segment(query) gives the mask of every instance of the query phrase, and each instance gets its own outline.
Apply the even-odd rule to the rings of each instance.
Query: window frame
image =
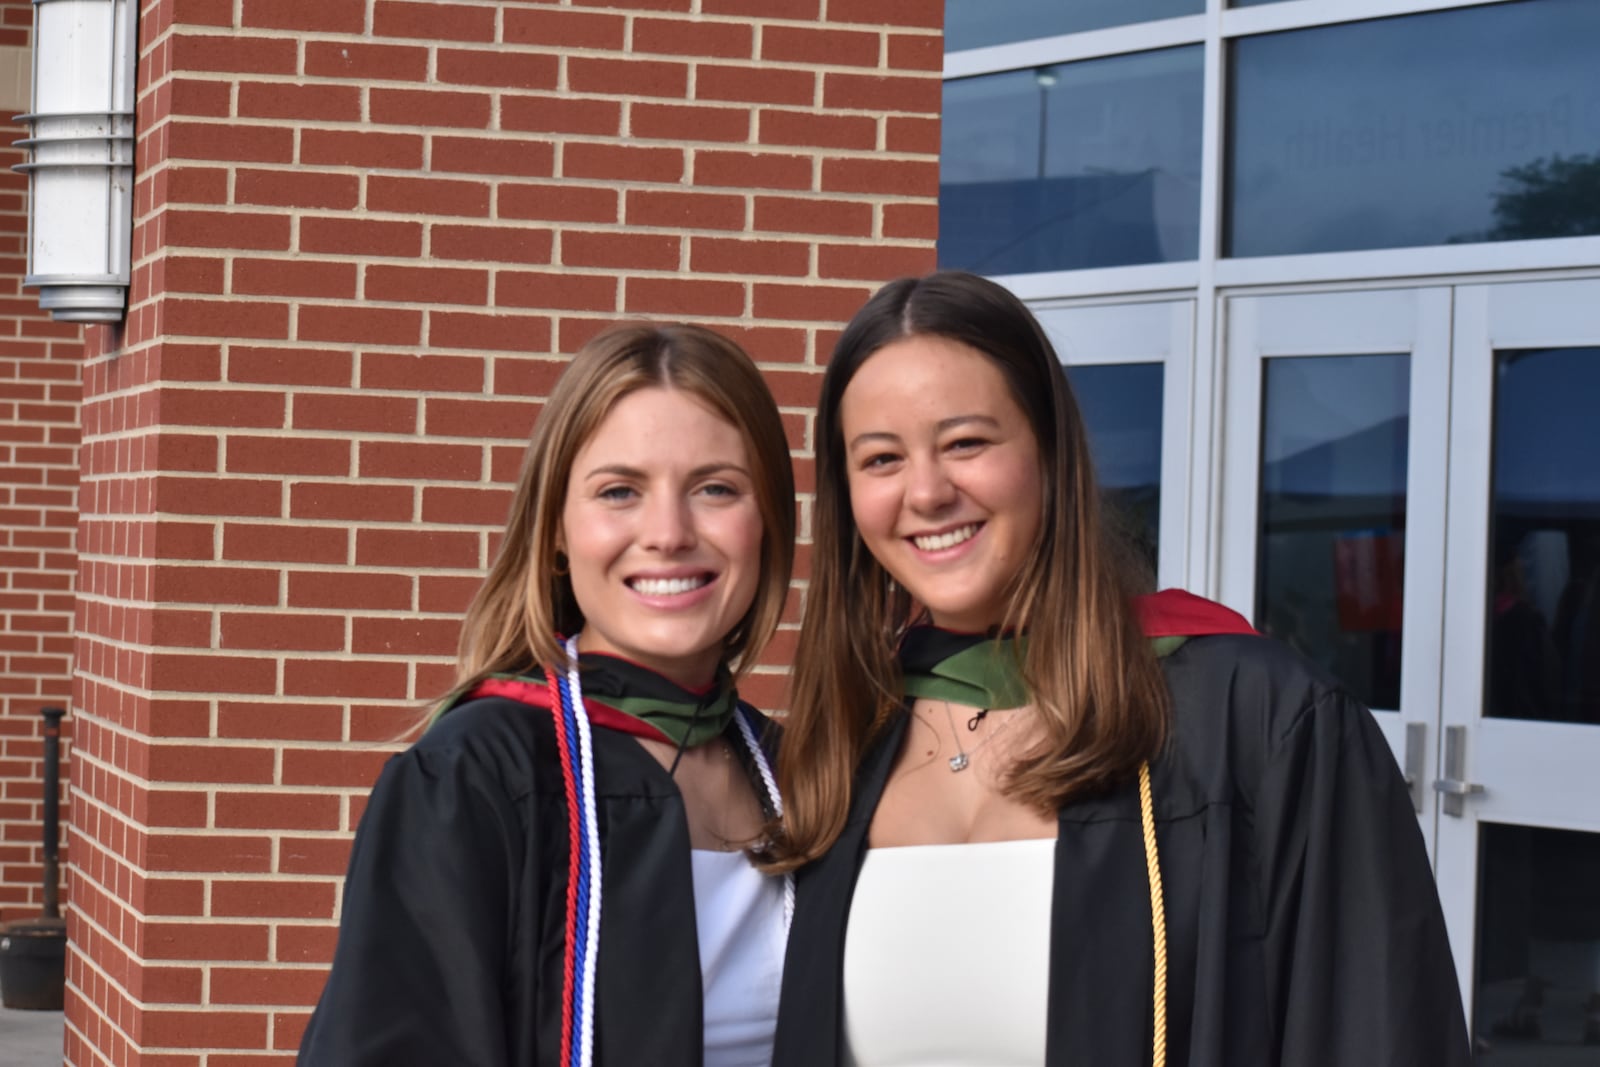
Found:
[[[1220,255],[1225,192],[1226,46],[1234,40],[1250,36],[1398,16],[1502,4],[1519,0],[1288,0],[1239,9],[1228,8],[1225,0],[1207,0],[1206,13],[946,53],[942,76],[948,80],[1197,44],[1204,45],[1198,259],[1192,261],[993,276],[1026,299],[1152,294],[1177,289],[1193,290],[1202,308],[1214,303],[1217,290],[1268,284],[1312,284],[1368,278],[1398,279],[1589,268],[1600,262],[1600,236],[1271,256],[1225,258]],[[1210,323],[1197,323],[1203,338]]]

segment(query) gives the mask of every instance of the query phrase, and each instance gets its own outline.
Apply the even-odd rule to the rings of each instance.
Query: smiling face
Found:
[[[866,359],[844,390],[839,409],[852,512],[861,538],[876,560],[930,613],[936,626],[977,633],[1002,622],[1013,584],[1040,532],[1043,490],[1037,438],[999,370],[987,356],[966,344],[932,335],[914,335],[891,342]]]
[[[561,522],[560,547],[570,560],[570,585],[586,622],[578,638],[579,650],[611,653],[639,663],[691,688],[709,684],[724,650],[724,639],[751,607],[760,582],[763,529],[747,449],[739,430],[690,393],[663,386],[632,391],[617,402],[578,452],[569,481]]]

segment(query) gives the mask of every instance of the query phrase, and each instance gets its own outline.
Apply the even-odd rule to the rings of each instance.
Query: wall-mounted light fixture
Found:
[[[40,305],[59,320],[114,323],[123,317],[130,278],[137,8],[130,0],[35,0],[32,110],[16,119],[29,124],[29,136],[15,143],[28,149],[30,159],[16,168],[29,174],[29,234],[26,285],[40,287]]]

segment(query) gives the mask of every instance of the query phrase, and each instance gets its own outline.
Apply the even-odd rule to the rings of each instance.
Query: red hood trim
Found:
[[[553,709],[548,684],[519,679],[490,678],[483,681],[470,692],[469,697],[503,697],[549,711]],[[584,702],[591,725],[670,744],[672,739],[646,722],[607,705],[586,698]]]
[[[1134,605],[1145,633],[1150,637],[1193,637],[1214,634],[1257,634],[1256,630],[1244,616],[1220,604],[1180,589],[1174,588],[1135,598]]]

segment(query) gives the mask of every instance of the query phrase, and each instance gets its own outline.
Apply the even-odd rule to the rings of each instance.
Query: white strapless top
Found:
[[[1054,839],[868,849],[858,880],[848,921],[844,967],[844,1018],[847,1067],[1035,1067],[1045,1060]]]

